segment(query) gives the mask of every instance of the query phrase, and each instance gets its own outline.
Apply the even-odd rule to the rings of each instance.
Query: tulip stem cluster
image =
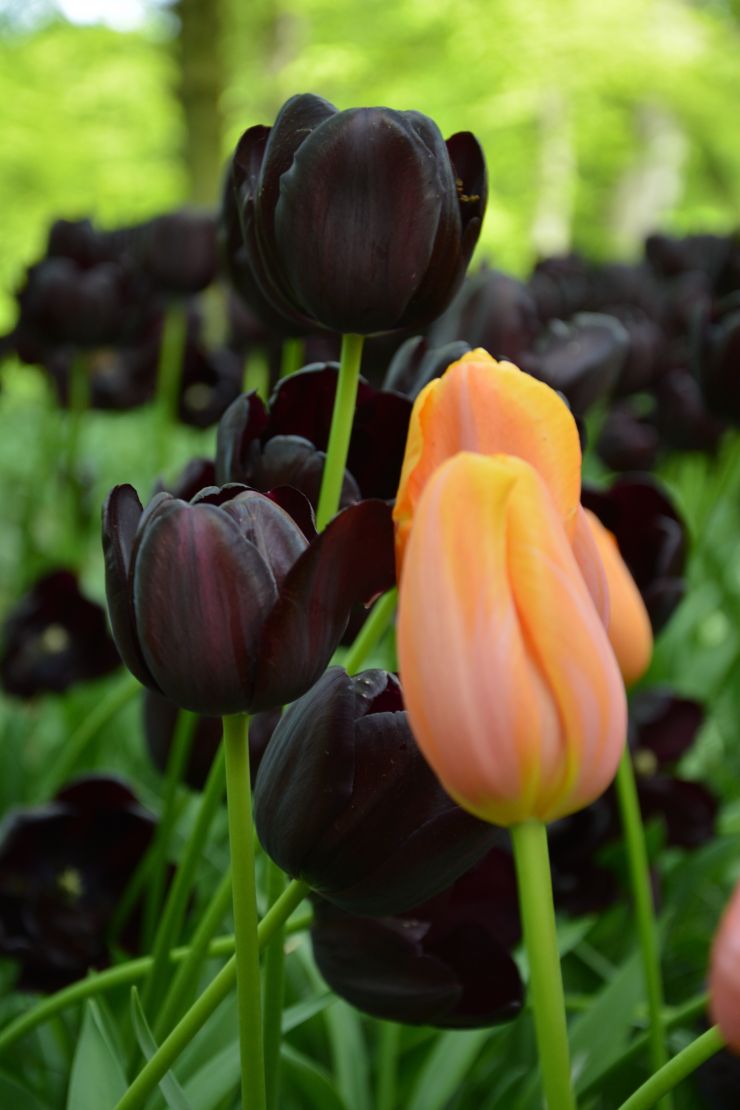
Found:
[[[340,366],[325,464],[316,516],[317,529],[321,531],[338,511],[354,415],[364,336],[349,334],[342,337]]]
[[[229,836],[232,864],[232,884],[236,949],[238,1009],[243,1103],[252,1110],[265,1110],[266,1102],[260,986],[260,972],[254,860],[253,827],[249,763],[248,718],[235,714],[223,718],[223,742],[225,749]]]
[[[576,1110],[571,1080],[569,1048],[564,996],[558,947],[546,829],[542,822],[531,820],[511,827],[511,833],[516,867],[523,932],[530,970],[530,988],[546,1106],[550,1110]]]
[[[629,751],[625,749],[616,776],[615,784],[625,842],[631,886],[635,908],[635,916],[641,952],[649,1017],[649,1046],[651,1063],[654,1071],[661,1069],[668,1059],[663,1018],[663,993],[658,940],[654,916],[649,864],[632,762]],[[670,1110],[671,1100],[665,1099],[664,1110]]]

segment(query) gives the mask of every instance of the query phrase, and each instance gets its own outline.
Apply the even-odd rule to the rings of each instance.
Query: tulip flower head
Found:
[[[626,696],[615,657],[570,545],[560,506],[533,465],[511,455],[484,456],[463,452],[443,463],[427,481],[416,508],[405,555],[399,602],[398,644],[400,671],[411,726],[419,746],[451,796],[467,810],[488,821],[507,826],[531,819],[552,821],[587,805],[607,788],[616,770],[626,738]]]
[[[740,884],[738,884],[724,913],[712,947],[709,981],[710,1011],[712,1019],[718,1026],[730,1049],[740,1054]]]

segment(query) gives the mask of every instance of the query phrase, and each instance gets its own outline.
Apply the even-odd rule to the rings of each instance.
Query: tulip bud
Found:
[[[639,680],[648,668],[652,655],[653,639],[650,619],[637,586],[621,556],[616,539],[604,526],[594,513],[584,510],[605,571],[609,595],[609,618],[607,623],[608,635],[627,686]]]
[[[709,980],[710,1012],[712,1019],[718,1026],[730,1049],[740,1054],[740,884],[738,884],[724,913],[712,947]]]
[[[463,452],[442,465],[428,482],[416,509],[400,586],[397,652],[409,718],[417,742],[448,792],[467,810],[497,824],[510,825],[531,819],[550,821],[578,810],[601,794],[614,776],[627,735],[625,693],[614,655],[570,546],[561,518],[535,468],[511,455],[489,458]]]
[[[494,842],[495,830],[461,810],[445,793],[419,751],[410,730],[397,678],[383,671],[371,670],[350,678],[341,668],[330,668],[312,689],[287,710],[267,746],[255,784],[254,805],[256,831],[266,852],[285,872],[310,884],[319,894],[351,912],[375,915],[400,912],[442,891],[485,855]]]

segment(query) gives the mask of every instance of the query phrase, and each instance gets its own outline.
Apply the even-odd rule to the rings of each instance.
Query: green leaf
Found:
[[[106,1030],[102,1015],[96,1002],[90,998],[86,1005],[83,1023],[72,1066],[66,1106],[68,1110],[112,1110],[126,1091],[128,1085],[121,1062]]]
[[[7,1107],[13,1107],[13,1110],[45,1110],[44,1106],[37,1096],[17,1079],[3,1070],[0,1070],[0,1106]]]
[[[414,1086],[407,1110],[441,1110],[462,1084],[469,1070],[485,1043],[495,1034],[491,1029],[443,1033],[426,1061]]]
[[[346,1104],[354,1110],[371,1110],[367,1048],[360,1018],[357,1012],[343,1001],[339,1000],[325,1011],[325,1017],[331,1045],[332,1056],[337,1088]]]
[[[282,1032],[285,1034],[305,1023],[314,1016],[336,1003],[337,998],[332,992],[326,991],[325,993],[306,999],[289,1007],[284,1011],[282,1019]]]
[[[621,1054],[629,1038],[636,1011],[644,997],[644,986],[640,952],[635,952],[618,969],[606,986],[595,998],[593,1005],[572,1023],[570,1035],[572,1066],[576,1090],[594,1082]]]
[[[354,1106],[345,1102],[337,1091],[329,1073],[312,1060],[289,1045],[283,1045],[281,1049],[281,1057],[291,1082],[300,1090],[302,1097],[300,1106],[313,1107],[317,1110],[347,1110],[348,1106],[355,1110]]]
[[[147,1061],[154,1055],[158,1047],[155,1041],[143,1010],[137,988],[133,986],[131,990],[131,1015],[133,1028],[140,1048]],[[159,1088],[170,1110],[192,1110],[192,1106],[171,1070],[160,1080]]]

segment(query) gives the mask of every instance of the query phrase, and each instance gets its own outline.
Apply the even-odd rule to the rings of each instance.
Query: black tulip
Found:
[[[723,418],[736,424],[740,423],[740,291],[713,306],[711,310],[706,312],[696,326],[694,359],[704,397],[711,410]]]
[[[596,452],[605,465],[615,472],[650,471],[656,464],[660,447],[660,436],[652,420],[633,405],[629,399],[615,404],[608,412],[601,427],[596,444]]]
[[[239,486],[205,489],[189,503],[161,492],[143,509],[132,486],[118,486],[110,493],[102,517],[108,603],[114,637],[127,667],[146,685],[193,712],[213,716],[273,708],[302,695],[323,672],[344,631],[353,603],[369,600],[394,583],[393,537],[389,506],[381,501],[364,501],[338,514],[321,534],[306,536],[294,516],[312,530],[311,508],[296,490],[273,491],[270,497]]]
[[[445,143],[436,125],[421,113],[378,108],[341,111],[315,95],[299,95],[286,102],[272,127],[252,127],[242,136],[233,159],[232,172],[247,269],[258,292],[279,318],[291,320],[308,332],[317,323],[333,331],[366,334],[426,325],[443,311],[461,283],[480,231],[486,198],[486,171],[480,147],[471,133],[457,133]]]
[[[348,910],[372,915],[400,912],[443,890],[484,855],[500,832],[461,810],[445,793],[419,751],[411,733],[397,680],[386,672],[370,670],[351,678],[340,668],[330,668],[307,694],[287,710],[268,745],[256,782],[254,805],[257,834],[266,851],[285,872],[310,884],[319,894]]]
[[[438,347],[432,347],[427,339],[421,336],[416,336],[408,339],[399,347],[390,362],[383,383],[383,388],[403,394],[413,400],[430,381],[441,376],[450,365],[463,357],[471,348],[470,343],[463,341],[450,342]]]
[[[579,313],[568,321],[554,320],[540,333],[530,350],[521,353],[519,366],[564,395],[575,414],[583,414],[597,401],[611,392],[618,379],[628,351],[629,339],[625,328],[616,318],[602,313]]]
[[[446,311],[429,329],[430,344],[436,347],[459,341],[465,341],[468,349],[483,348],[498,359],[509,359],[518,365],[521,354],[531,347],[540,327],[535,301],[526,285],[506,273],[484,266],[476,273],[467,276],[462,287]]]

